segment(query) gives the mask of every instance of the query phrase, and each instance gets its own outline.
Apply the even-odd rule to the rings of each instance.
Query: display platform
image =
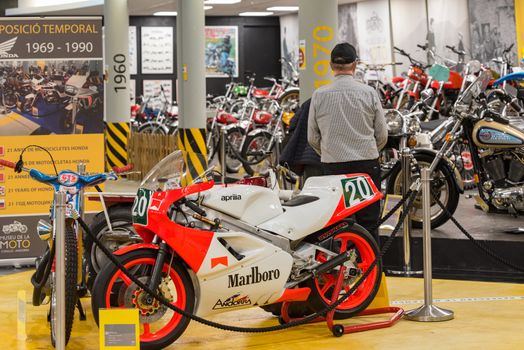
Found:
[[[272,333],[256,334],[230,333],[191,322],[183,336],[167,349],[296,349],[304,346],[310,349],[334,349],[342,346],[348,349],[469,349],[477,347],[489,349],[521,349],[524,341],[519,315],[524,312],[524,287],[518,284],[443,280],[434,280],[433,291],[436,305],[455,311],[455,319],[447,322],[426,323],[401,320],[394,327],[360,333],[349,334],[339,338],[334,337],[323,322]],[[0,289],[4,292],[0,302],[0,311],[5,317],[0,326],[0,334],[5,349],[22,349],[27,350],[50,349],[49,330],[45,320],[48,307],[33,307],[30,301],[32,290],[29,280],[32,271],[0,276]],[[387,282],[392,305],[409,310],[421,305],[423,296],[423,280],[418,278],[397,278],[389,277]],[[88,313],[86,322],[75,318],[72,335],[67,350],[98,350],[98,331],[90,310],[89,299],[83,298],[82,302]],[[218,322],[247,327],[260,327],[278,324],[277,319],[259,308],[224,313],[211,319]],[[26,291],[26,301],[27,337],[25,341],[16,339],[17,309],[17,291],[21,289]],[[352,318],[348,324],[366,323],[370,318]]]
[[[432,230],[433,274],[434,278],[449,278],[454,279],[511,282],[524,282],[524,273],[516,271],[494,260],[476,247],[452,222],[448,221],[440,227]],[[506,259],[519,266],[524,267],[524,234],[513,234],[505,232],[524,226],[524,216],[516,217],[502,213],[485,213],[481,210],[474,208],[475,200],[468,196],[476,192],[468,191],[465,195],[461,195],[455,217],[474,238],[486,244],[501,257]],[[402,232],[398,233],[393,245],[384,258],[385,269],[397,271],[402,270],[403,262],[403,249]],[[422,270],[422,230],[414,229],[411,242],[412,256],[412,271]],[[382,244],[387,236],[382,236]]]

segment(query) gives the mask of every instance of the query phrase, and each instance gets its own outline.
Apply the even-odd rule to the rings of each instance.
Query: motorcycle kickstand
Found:
[[[77,300],[77,304],[76,306],[79,312],[79,319],[80,321],[84,321],[88,318],[86,318],[86,313],[81,303],[80,299]]]

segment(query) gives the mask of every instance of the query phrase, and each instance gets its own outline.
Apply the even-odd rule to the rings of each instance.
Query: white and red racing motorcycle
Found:
[[[353,294],[335,308],[334,319],[345,319],[360,313],[371,303],[379,288],[382,271],[377,244],[370,234],[347,217],[380,199],[382,195],[367,175],[354,174],[308,178],[301,192],[290,196],[288,191],[280,191],[277,185],[268,187],[248,185],[215,185],[210,171],[200,174],[191,174],[194,180],[185,186],[184,157],[181,151],[176,151],[162,160],[147,176],[138,192],[133,208],[134,227],[144,242],[127,246],[114,253],[119,261],[140,281],[175,306],[189,313],[203,317],[222,312],[257,306],[266,307],[271,304],[300,302],[311,312],[321,311],[348,291],[374,263],[375,259],[379,260]],[[98,310],[102,308],[135,308],[139,309],[141,349],[159,349],[172,344],[183,332],[191,319],[174,311],[150,295],[113,264],[108,264],[100,272],[95,281],[92,293],[93,314],[98,323]],[[343,285],[338,296],[332,295],[338,277],[343,278]],[[345,271],[339,276],[338,271]]]

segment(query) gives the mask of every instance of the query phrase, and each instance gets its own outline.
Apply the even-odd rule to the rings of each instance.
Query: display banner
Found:
[[[390,20],[389,19],[389,5],[387,0],[379,0],[377,1],[357,2],[357,26],[359,53],[360,60],[369,64],[375,64],[392,62],[391,51]],[[391,69],[389,66],[386,70],[388,75],[391,75]]]
[[[68,169],[76,172],[79,162],[84,162],[88,173],[104,172],[104,138],[102,58],[102,22],[100,17],[81,17],[13,18],[0,18],[0,158],[16,162],[25,146],[36,145],[47,149],[53,157],[57,171]],[[36,257],[43,253],[45,245],[37,236],[36,227],[39,219],[48,219],[53,196],[53,188],[33,180],[24,172],[17,174],[12,169],[0,167],[0,259],[22,259]],[[55,174],[52,160],[46,152],[36,147],[28,147],[23,154],[24,167],[36,169],[50,175]],[[86,211],[99,211],[99,205],[87,202]]]
[[[490,65],[496,71],[500,71],[500,67],[490,61],[493,59],[502,56],[503,50],[516,42],[516,28],[515,15],[517,14],[514,0],[492,0],[490,1],[468,1],[469,19],[469,24],[471,36],[471,43],[472,57],[482,62]],[[512,66],[517,64],[517,48],[515,44],[509,54]]]
[[[206,77],[230,77],[228,76],[238,77],[238,66],[239,62],[238,55],[238,26],[205,26],[205,57]]]

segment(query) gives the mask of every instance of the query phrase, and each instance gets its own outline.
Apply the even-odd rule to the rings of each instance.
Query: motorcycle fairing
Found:
[[[210,245],[211,240],[213,237],[213,232],[190,228],[178,224],[170,220],[168,213],[170,206],[176,201],[193,193],[201,192],[210,188],[214,185],[214,181],[210,181],[178,189],[152,192],[151,197],[147,206],[147,219],[145,224],[137,223],[134,217],[133,222],[134,229],[144,238],[144,243],[151,243],[155,235],[168,243],[175,251],[189,266],[194,272],[198,272]]]
[[[346,175],[336,175],[308,178],[305,183],[300,195],[317,197],[319,199],[299,206],[285,207],[285,212],[259,225],[259,228],[276,233],[293,241],[300,239],[342,220],[363,208],[381,199],[382,195],[367,174],[350,174]],[[361,188],[365,183],[369,188],[369,192],[364,196],[351,198],[352,192],[346,190],[353,185],[346,185],[353,182],[360,183]]]

